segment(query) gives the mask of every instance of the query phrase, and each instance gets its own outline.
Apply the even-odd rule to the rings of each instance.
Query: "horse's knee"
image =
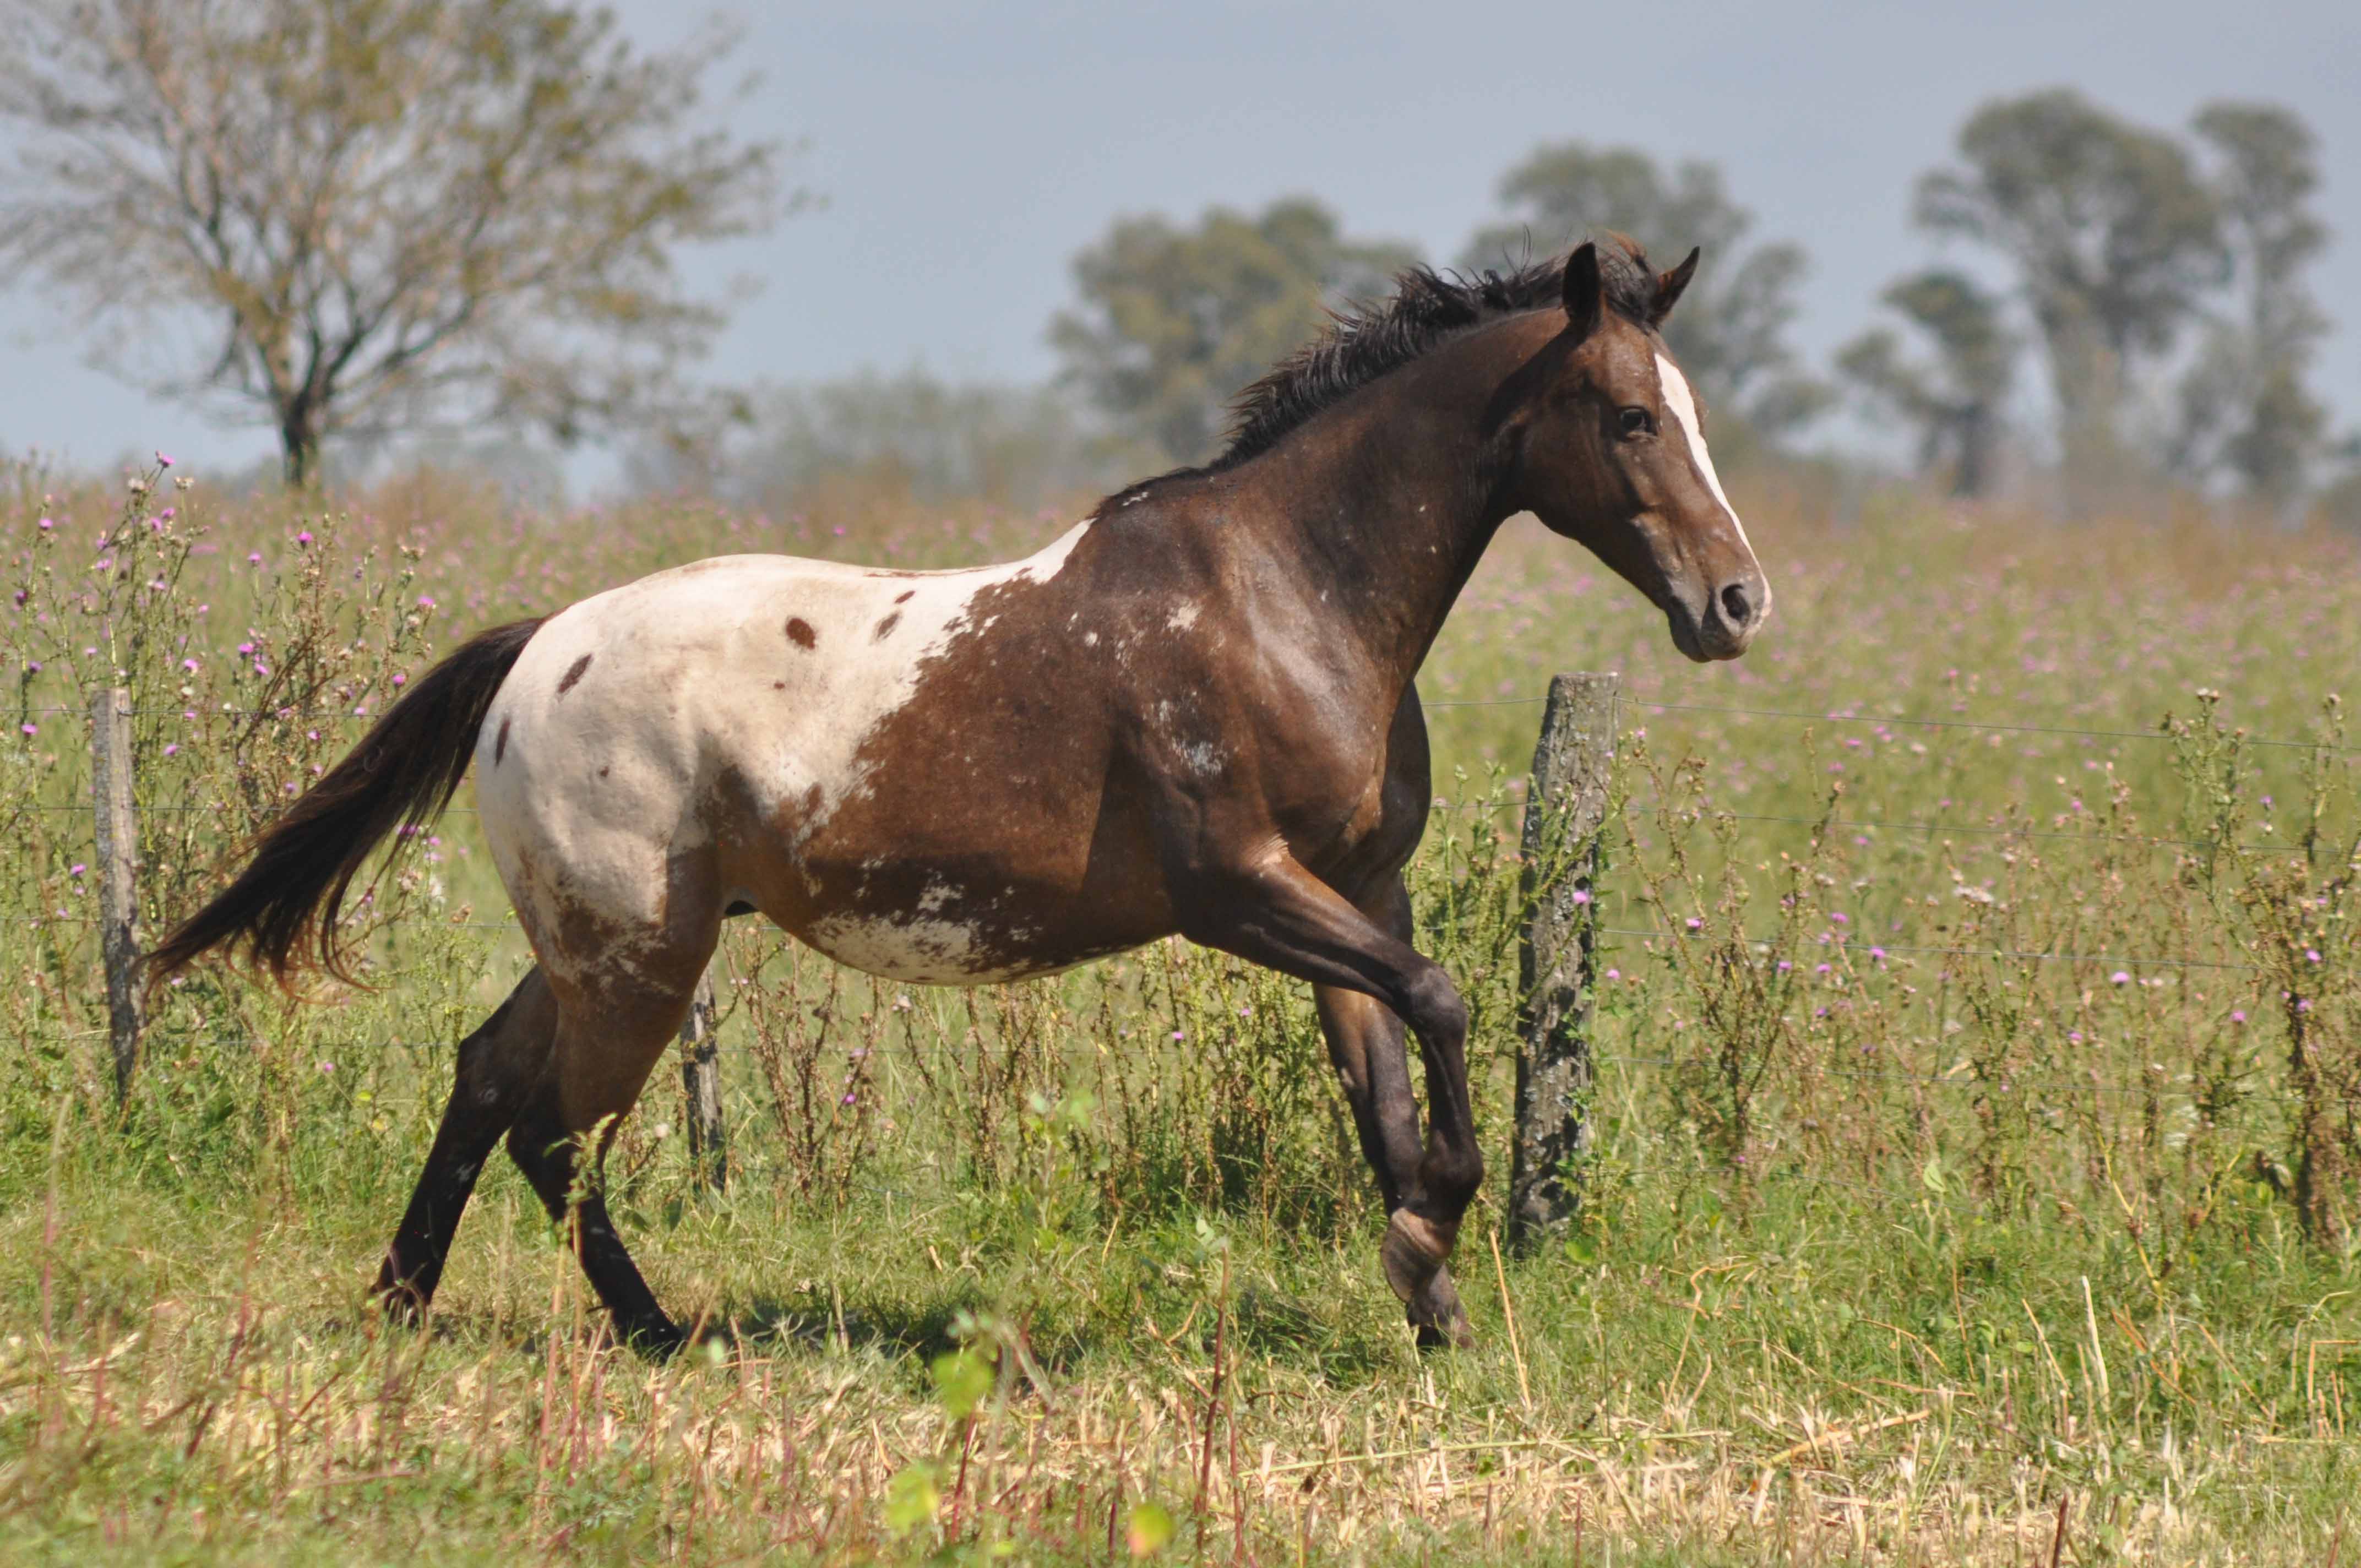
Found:
[[[1468,1024],[1467,1009],[1455,984],[1441,966],[1428,962],[1413,972],[1405,982],[1400,1005],[1405,1020],[1422,1040],[1456,1046],[1464,1041]]]

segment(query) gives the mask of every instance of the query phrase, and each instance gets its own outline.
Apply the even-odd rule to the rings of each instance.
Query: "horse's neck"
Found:
[[[1493,466],[1499,459],[1486,412],[1506,372],[1499,345],[1462,341],[1401,369],[1312,422],[1256,463],[1273,505],[1317,587],[1315,613],[1330,621],[1329,635],[1351,640],[1396,692],[1407,685],[1502,520]]]

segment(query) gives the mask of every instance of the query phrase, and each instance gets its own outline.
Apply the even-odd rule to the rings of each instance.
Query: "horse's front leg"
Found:
[[[1355,1104],[1367,1148],[1375,1134],[1380,1179],[1393,1205],[1381,1255],[1389,1286],[1411,1309],[1413,1321],[1466,1343],[1469,1330],[1444,1266],[1483,1172],[1467,1088],[1465,1058],[1466,1007],[1447,974],[1279,850],[1251,865],[1192,881],[1181,903],[1184,936],[1331,990],[1382,1002],[1418,1036],[1428,1082],[1429,1124],[1425,1146],[1407,1172],[1395,1162],[1389,1128],[1405,1119],[1409,1091],[1406,1070],[1389,1070],[1402,1056],[1401,1038],[1347,997],[1323,1003],[1323,1024],[1334,1010],[1345,1033],[1330,1032],[1331,1048],[1352,1092],[1356,1064],[1369,1096],[1368,1117]]]
[[[1328,985],[1313,986],[1314,1000],[1330,1054],[1353,1114],[1364,1156],[1375,1174],[1389,1214],[1417,1185],[1422,1157],[1417,1108],[1407,1069],[1405,1021],[1389,1005],[1361,992]],[[1406,1301],[1406,1313],[1422,1343],[1468,1343],[1471,1333],[1448,1266],[1436,1269],[1423,1288]],[[1412,929],[1410,899],[1398,872],[1383,879],[1381,893],[1356,901],[1356,905],[1392,938],[1407,943]]]

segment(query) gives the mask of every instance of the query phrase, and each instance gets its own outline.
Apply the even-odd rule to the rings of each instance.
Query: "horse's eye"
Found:
[[[1620,410],[1620,433],[1627,438],[1653,433],[1655,422],[1648,411],[1639,406],[1625,406]]]

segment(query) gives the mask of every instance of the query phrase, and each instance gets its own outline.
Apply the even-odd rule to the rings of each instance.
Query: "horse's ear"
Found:
[[[1702,250],[1694,247],[1687,257],[1675,268],[1658,276],[1653,298],[1647,318],[1651,326],[1660,325],[1668,315],[1694,276]]]
[[[1572,337],[1578,342],[1586,339],[1598,328],[1604,308],[1603,286],[1595,245],[1587,240],[1572,253],[1565,266],[1564,279],[1564,301]]]

